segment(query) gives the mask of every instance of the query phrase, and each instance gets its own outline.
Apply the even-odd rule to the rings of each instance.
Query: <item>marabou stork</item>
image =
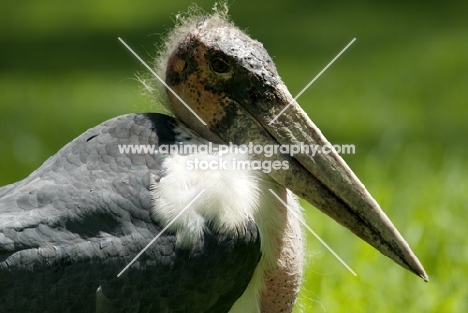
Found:
[[[273,62],[262,45],[234,26],[222,12],[183,19],[169,35],[156,67],[180,99],[169,91],[166,97],[176,118],[161,114],[131,114],[117,117],[88,130],[68,144],[25,179],[0,189],[0,312],[232,312],[291,312],[301,283],[303,260],[303,247],[300,224],[295,215],[302,214],[295,195],[306,200],[403,267],[427,280],[427,275],[408,245],[359,180],[336,153],[311,155],[303,154],[291,155],[278,153],[271,156],[209,153],[155,153],[139,154],[119,151],[119,145],[170,145],[234,144],[287,145],[303,143],[324,145],[328,142],[296,102],[272,123],[273,118],[293,100],[278,74]],[[222,157],[230,165],[234,159],[287,162],[288,167],[271,171],[223,169],[207,170],[198,169],[188,170],[186,165],[196,160],[217,160]],[[118,278],[117,274],[189,204],[188,209]],[[207,125],[203,124],[180,100],[184,100]]]

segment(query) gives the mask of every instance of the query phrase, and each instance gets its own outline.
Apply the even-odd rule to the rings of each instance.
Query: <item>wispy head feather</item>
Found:
[[[157,50],[153,65],[155,72],[163,79],[165,79],[167,64],[170,57],[173,52],[182,41],[201,23],[205,23],[213,28],[222,26],[235,27],[228,17],[228,7],[226,1],[214,4],[212,13],[207,13],[195,4],[191,5],[186,12],[180,12],[175,15],[175,25],[173,29],[169,31],[166,35],[162,37],[161,43]],[[173,111],[166,94],[165,88],[155,77],[150,74],[139,75],[139,79],[143,86],[145,93],[149,95],[154,99],[162,104],[167,109],[171,112]]]

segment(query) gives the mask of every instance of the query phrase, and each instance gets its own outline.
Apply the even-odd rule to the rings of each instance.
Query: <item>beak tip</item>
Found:
[[[412,262],[408,264],[407,262],[407,269],[411,269],[409,270],[414,273],[418,276],[422,278],[424,281],[425,282],[429,282],[429,277],[426,272],[424,268],[418,259],[413,253],[412,256],[410,259]]]
[[[424,282],[428,283],[429,281],[429,277],[424,271],[420,274],[419,275],[424,281]]]

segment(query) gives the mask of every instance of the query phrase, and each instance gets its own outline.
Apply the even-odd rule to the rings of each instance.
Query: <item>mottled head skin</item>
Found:
[[[246,108],[259,100],[264,101],[275,102],[277,95],[277,86],[283,84],[273,62],[261,43],[252,39],[243,32],[231,25],[223,25],[215,29],[211,28],[210,21],[204,21],[190,33],[179,45],[170,57],[167,68],[166,81],[177,94],[208,124],[208,128],[202,125],[173,95],[169,94],[176,116],[206,138],[212,137],[215,129],[223,128],[238,104]]]

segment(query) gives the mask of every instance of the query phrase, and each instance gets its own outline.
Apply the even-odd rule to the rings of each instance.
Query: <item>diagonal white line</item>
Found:
[[[355,276],[357,276],[357,275],[338,255],[338,254],[333,251],[318,235],[302,220],[300,216],[299,216],[292,210],[289,211],[294,215],[294,217],[298,219],[301,224],[305,227],[316,237],[318,241],[324,245],[344,266]],[[268,190],[287,208],[288,207],[286,203],[271,189]]]
[[[157,234],[155,238],[150,241],[134,258],[116,277],[120,277],[137,259],[159,238],[176,220],[194,203],[206,190],[207,189],[202,189],[199,194],[195,197],[186,205],[184,209],[179,212],[165,227]]]
[[[193,110],[180,96],[176,94],[158,74],[149,66],[148,66],[146,62],[141,59],[139,55],[124,42],[124,40],[119,37],[118,36],[118,40],[136,57],[153,75],[178,99],[181,103],[185,105],[188,110],[196,117],[197,117],[200,122],[204,125],[206,126],[207,125]]]
[[[327,70],[329,66],[330,66],[335,62],[337,58],[341,56],[341,54],[345,52],[348,48],[356,39],[355,37],[346,47],[342,49],[334,59],[328,63],[328,65],[307,84],[296,96],[292,101],[277,114],[273,120],[268,123],[269,126],[281,115],[289,108],[289,106],[297,100],[311,85],[313,83]]]

